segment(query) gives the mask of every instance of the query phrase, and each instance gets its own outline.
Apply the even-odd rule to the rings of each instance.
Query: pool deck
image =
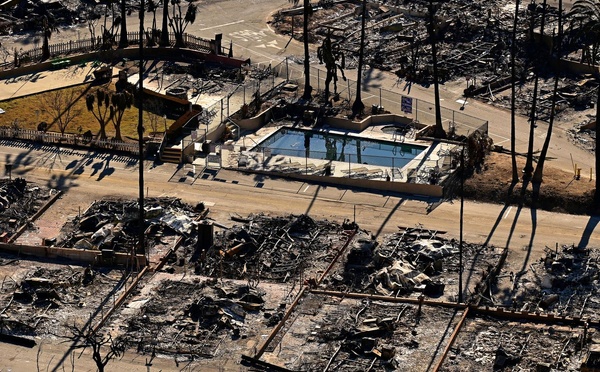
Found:
[[[437,166],[443,175],[450,171],[450,160],[449,151],[456,146],[444,143],[437,143],[433,145],[427,141],[417,141],[405,140],[404,143],[428,147],[402,168],[396,168],[374,165],[353,163],[280,155],[265,156],[262,152],[254,152],[247,150],[254,147],[276,131],[288,125],[263,127],[254,133],[242,137],[233,143],[233,150],[224,148],[221,155],[224,167],[241,170],[265,172],[281,174],[310,175],[325,175],[329,167],[331,177],[367,179],[396,182],[402,182],[425,183],[424,177]],[[370,126],[360,133],[345,131],[333,128],[321,128],[327,131],[338,134],[348,134],[365,138],[395,142],[393,134],[383,132],[382,128],[388,125]],[[313,129],[305,127],[295,127],[301,129]]]

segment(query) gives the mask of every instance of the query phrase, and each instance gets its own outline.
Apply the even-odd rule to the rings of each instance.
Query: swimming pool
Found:
[[[352,163],[377,165],[387,167],[401,168],[427,148],[417,145],[395,142],[388,142],[345,135],[288,128],[281,128],[257,145],[252,151],[262,151],[267,148],[271,150],[271,155],[281,155],[338,161]]]

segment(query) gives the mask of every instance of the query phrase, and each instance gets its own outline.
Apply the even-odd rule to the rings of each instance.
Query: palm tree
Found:
[[[584,20],[583,31],[587,37],[587,39],[596,41],[600,39],[600,2],[596,0],[576,0],[571,9],[570,15],[578,15]],[[600,170],[600,136],[598,132],[598,129],[600,121],[600,87],[597,94],[596,113],[595,164],[596,174],[594,200],[594,204],[599,207],[600,203],[600,177],[598,177],[598,173]],[[596,67],[592,66],[595,77],[598,82],[600,82],[600,73]],[[594,55],[590,60],[593,61],[596,59]]]
[[[99,138],[102,140],[106,139],[106,126],[111,119],[110,100],[110,94],[103,89],[98,89],[95,94],[91,93],[86,96],[86,106],[88,111],[91,112],[98,122],[100,127]]]
[[[362,114],[364,110],[365,106],[362,100],[361,94],[362,86],[362,72],[364,60],[365,31],[366,17],[366,0],[362,0],[361,25],[361,33],[360,42],[359,57],[357,70],[357,80],[356,97],[354,102],[352,106],[352,113],[354,116]]]
[[[120,9],[120,35],[119,48],[126,48],[129,44],[127,34],[126,15],[127,17],[126,10],[126,0],[121,0]],[[142,35],[139,36],[142,37]]]
[[[515,146],[516,140],[516,67],[516,38],[518,22],[518,15],[520,3],[520,0],[516,0],[513,27],[511,41],[512,41],[511,48],[511,75],[512,79],[511,86],[511,136],[510,140],[511,150],[512,174],[512,182],[515,186],[519,180],[516,158],[516,150]]]
[[[59,32],[59,31],[55,24],[54,18],[49,14],[42,16],[42,30],[43,34],[42,55],[42,60],[46,60],[50,58],[49,41],[51,37],[53,32]]]
[[[121,129],[121,125],[122,121],[125,111],[132,106],[133,102],[133,95],[126,91],[116,93],[111,96],[110,117],[113,124],[115,128],[115,139],[122,142]]]
[[[171,0],[172,8],[172,14],[169,18],[169,24],[174,33],[175,39],[175,47],[179,48],[181,47],[185,47],[185,42],[183,37],[185,30],[189,24],[193,24],[196,18],[197,9],[197,5],[189,1],[185,15],[183,15],[181,7],[181,0]]]
[[[554,49],[556,63],[555,74],[555,78],[552,98],[551,101],[551,108],[548,128],[545,140],[541,151],[539,160],[533,175],[532,181],[534,193],[534,200],[536,200],[542,180],[544,165],[552,133],[554,120],[559,78],[561,70],[560,61],[562,50],[562,38],[563,34],[562,25],[562,15],[563,9],[562,4],[562,0],[559,0],[558,5],[559,9],[558,20],[558,33],[556,45]]]
[[[442,122],[440,101],[439,82],[439,76],[437,60],[437,33],[435,21],[435,13],[441,0],[429,0],[428,12],[429,14],[429,22],[427,22],[427,29],[431,42],[433,69],[434,91],[435,119],[436,123],[434,131],[434,137],[439,138],[446,138],[446,134]]]

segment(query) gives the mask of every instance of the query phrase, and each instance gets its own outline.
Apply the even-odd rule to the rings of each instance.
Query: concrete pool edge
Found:
[[[360,178],[351,178],[293,173],[278,172],[259,169],[244,168],[223,166],[222,169],[230,170],[245,173],[265,175],[300,181],[325,184],[335,186],[341,186],[381,191],[418,195],[441,198],[444,194],[444,189],[442,185],[435,185],[414,183],[398,182],[394,182],[382,180],[376,180]]]

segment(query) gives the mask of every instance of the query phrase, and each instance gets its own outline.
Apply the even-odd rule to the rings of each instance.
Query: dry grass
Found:
[[[53,125],[54,119],[48,111],[44,109],[44,96],[50,94],[49,91],[28,96],[2,101],[1,106],[6,112],[0,116],[0,126],[10,126],[16,119],[20,128],[35,130],[40,122],[44,121],[52,125],[49,130],[59,132],[58,125]],[[78,133],[80,128],[82,133],[89,130],[96,135],[99,131],[99,125],[92,113],[87,111],[85,100],[86,95],[102,88],[114,91],[116,87],[112,84],[97,85],[85,84],[72,87],[62,88],[67,93],[72,90],[76,91],[76,97],[79,97],[75,103],[74,110],[81,110],[81,114],[73,120],[67,128],[65,133]],[[121,126],[121,132],[124,139],[137,139],[138,112],[137,107],[132,107],[125,112]],[[144,119],[146,134],[151,130],[150,125],[151,117],[156,117],[155,123],[159,123],[157,131],[161,133],[164,129],[164,118],[145,110]],[[108,137],[114,136],[115,132],[113,125],[109,123],[106,129]],[[167,126],[172,124],[173,120],[167,118]]]
[[[544,168],[543,180],[540,190],[540,195],[536,206],[541,209],[559,212],[565,212],[573,214],[595,214],[599,211],[592,209],[595,187],[595,182],[590,180],[589,173],[582,173],[580,179],[576,180],[573,173],[553,168],[549,163]],[[517,204],[521,202],[528,206],[532,206],[532,188],[530,183],[524,193],[522,189],[523,183],[516,184],[512,194],[508,194],[512,178],[511,155],[500,153],[491,153],[486,160],[485,170],[476,174],[465,182],[465,197],[477,200],[495,203],[506,203]],[[520,155],[517,159],[519,170],[523,170],[525,163],[525,158]]]

